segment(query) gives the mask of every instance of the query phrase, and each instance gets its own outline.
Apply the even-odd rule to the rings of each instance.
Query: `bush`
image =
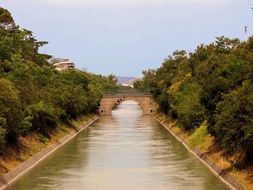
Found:
[[[46,134],[48,134],[48,132],[56,128],[57,122],[57,117],[54,113],[54,109],[51,106],[47,105],[43,102],[39,102],[36,104],[28,106],[27,110],[26,111],[26,116],[23,121],[23,132],[26,133],[30,131],[31,130],[35,130],[45,135]]]
[[[173,108],[176,112],[178,116],[179,124],[180,122],[181,126],[187,130],[189,130],[193,129],[198,126],[202,123],[204,119],[204,115],[205,111],[203,107],[200,103],[200,99],[201,87],[196,83],[186,83],[184,84],[183,84],[180,91],[176,94],[175,103],[173,106]]]
[[[207,127],[207,125],[205,121],[203,124],[192,133],[189,139],[189,142],[192,147],[195,147],[199,145],[201,146],[210,135],[208,132]]]
[[[20,131],[21,113],[20,106],[21,104],[19,99],[18,92],[14,86],[9,80],[5,79],[0,79],[0,115],[2,127],[6,133],[6,137],[10,140],[15,140]]]
[[[64,121],[77,118],[82,114],[89,113],[96,111],[99,102],[102,97],[105,90],[115,89],[118,87],[115,76],[111,75],[109,77],[98,75],[75,69],[65,70],[61,72],[55,70],[53,65],[48,62],[51,56],[39,53],[39,48],[48,42],[43,41],[39,41],[34,37],[32,32],[28,30],[19,28],[15,23],[10,13],[6,10],[0,7],[0,147],[10,143],[17,143],[17,136],[27,134],[32,131],[37,131],[43,135],[48,136],[50,132],[56,128],[59,120]]]
[[[213,127],[217,140],[222,147],[229,152],[234,153],[241,150],[244,150],[249,153],[253,151],[253,119],[252,121],[253,115],[253,85],[248,81],[244,81],[242,86],[237,88],[229,93],[223,96],[223,101],[218,104],[217,108],[217,112],[215,116],[215,124]]]
[[[6,139],[6,123],[7,125],[6,120],[7,119],[0,117],[0,151],[5,145],[6,141],[5,137]]]
[[[48,138],[42,134],[39,134],[38,137],[39,137],[39,141],[43,143],[46,143],[48,140]]]

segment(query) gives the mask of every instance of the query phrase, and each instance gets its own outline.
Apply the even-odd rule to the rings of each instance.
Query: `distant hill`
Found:
[[[133,77],[123,77],[119,76],[118,79],[118,83],[124,85],[133,85],[134,81],[138,79],[139,78]]]

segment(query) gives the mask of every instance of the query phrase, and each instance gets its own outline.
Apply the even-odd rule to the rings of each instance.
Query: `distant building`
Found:
[[[74,63],[72,62],[68,59],[60,59],[60,60],[53,64],[55,66],[56,70],[60,71],[68,69],[74,69],[75,67]]]
[[[124,83],[120,84],[125,87],[129,87],[133,88],[133,84]]]

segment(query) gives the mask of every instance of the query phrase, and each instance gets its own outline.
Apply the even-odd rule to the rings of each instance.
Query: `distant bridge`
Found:
[[[113,109],[122,102],[128,100],[133,100],[137,102],[141,107],[143,112],[143,114],[151,114],[156,110],[157,106],[153,99],[151,95],[146,93],[139,93],[133,92],[135,93],[126,93],[110,94],[105,94],[101,101],[99,110],[100,114],[105,115],[111,115]]]

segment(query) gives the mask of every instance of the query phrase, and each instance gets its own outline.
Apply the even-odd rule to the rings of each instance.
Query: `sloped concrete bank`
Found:
[[[87,128],[97,120],[98,120],[99,116],[95,116],[88,121],[83,124],[77,131],[72,131],[65,136],[61,138],[56,142],[50,145],[44,149],[40,152],[33,156],[29,159],[25,161],[16,168],[14,169],[2,176],[0,176],[0,190],[4,189],[5,188],[10,184],[20,177],[25,173],[31,169],[48,156],[62,146],[81,132]]]
[[[245,188],[229,174],[230,173],[222,169],[216,164],[214,160],[212,160],[205,155],[199,148],[195,148],[191,149],[187,141],[186,140],[185,135],[181,134],[177,134],[171,129],[175,127],[173,125],[163,121],[162,119],[156,116],[154,116],[157,121],[163,126],[179,141],[185,146],[185,148],[193,154],[217,176],[218,176],[220,180],[221,180],[230,188],[234,190],[244,190]]]

